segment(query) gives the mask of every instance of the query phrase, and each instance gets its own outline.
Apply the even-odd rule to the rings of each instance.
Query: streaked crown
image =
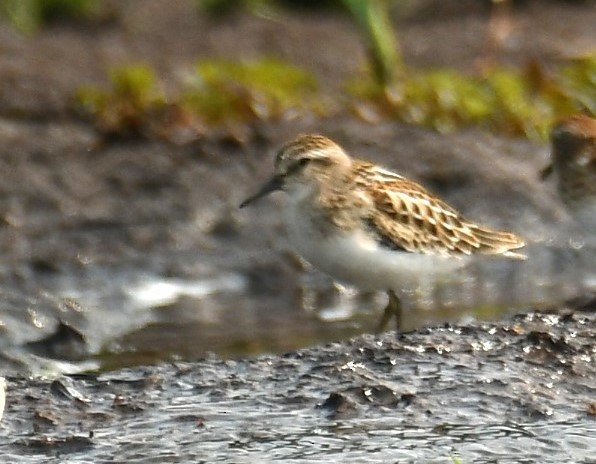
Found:
[[[275,162],[275,172],[282,175],[289,176],[303,172],[305,167],[312,162],[320,167],[329,167],[335,165],[339,165],[350,166],[351,162],[349,157],[340,146],[328,138],[320,135],[312,134],[300,135],[280,148],[277,154]]]
[[[328,180],[341,178],[350,173],[352,161],[348,155],[335,143],[326,137],[318,135],[301,135],[282,147],[277,153],[273,177],[261,187],[259,191],[241,203],[239,207],[243,208],[274,191],[283,190],[287,192],[298,192],[302,194],[311,192],[326,184]]]

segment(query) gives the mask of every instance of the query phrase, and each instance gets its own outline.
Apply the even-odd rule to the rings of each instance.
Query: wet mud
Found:
[[[6,409],[0,445],[5,462],[47,462],[52,459],[129,462],[225,461],[230,462],[327,462],[341,460],[349,462],[449,462],[456,455],[466,462],[590,462],[596,452],[596,423],[594,419],[595,338],[596,316],[594,299],[581,310],[520,315],[500,324],[477,323],[429,328],[401,335],[365,336],[280,355],[238,360],[208,359],[125,369],[102,374],[63,376],[50,380],[9,377]]]

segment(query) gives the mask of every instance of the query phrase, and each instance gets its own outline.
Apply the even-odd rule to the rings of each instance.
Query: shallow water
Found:
[[[90,359],[101,353],[98,360],[105,368],[157,362],[172,359],[195,359],[211,352],[226,357],[238,357],[270,352],[282,352],[374,331],[386,300],[383,293],[362,294],[352,289],[335,285],[329,278],[312,270],[284,270],[272,255],[272,264],[253,270],[249,266],[238,266],[231,260],[222,265],[215,256],[210,260],[202,256],[200,270],[176,277],[140,269],[142,264],[121,263],[107,267],[89,266],[82,272],[46,276],[36,281],[45,291],[35,298],[22,296],[13,289],[9,295],[15,303],[3,306],[4,320],[10,336],[4,338],[4,346],[15,346],[50,335],[60,318],[82,332]],[[596,280],[594,248],[586,245],[582,248],[544,246],[535,244],[528,247],[528,261],[490,259],[474,262],[445,281],[426,281],[420,275],[418,287],[404,293],[405,311],[403,327],[406,331],[425,326],[476,319],[495,320],[512,313],[539,307],[552,307],[569,298],[588,292]],[[194,261],[194,256],[182,253],[178,257],[168,256],[166,260],[176,259],[180,266]],[[21,300],[29,298],[30,311],[23,314]],[[61,302],[75,299],[78,305],[70,306]]]

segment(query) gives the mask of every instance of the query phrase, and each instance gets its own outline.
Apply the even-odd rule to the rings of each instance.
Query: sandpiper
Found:
[[[413,284],[415,275],[428,274],[443,275],[452,273],[459,268],[473,255],[497,255],[509,258],[525,259],[524,255],[511,251],[524,246],[524,242],[512,233],[494,230],[467,220],[460,213],[417,183],[377,165],[350,157],[338,144],[321,135],[302,135],[283,146],[277,153],[273,177],[255,194],[240,204],[241,208],[276,190],[284,190],[288,197],[284,208],[285,220],[291,244],[303,258],[336,280],[352,285],[362,290],[382,290],[388,293],[389,299],[378,327],[379,331],[383,330],[391,318],[395,316],[398,333],[401,328],[402,306],[397,293]]]
[[[562,200],[567,206],[570,213],[585,231],[596,235],[596,119],[583,115],[575,115],[561,120],[551,131],[552,157],[552,165],[543,173],[548,174],[553,171],[556,176],[558,191]]]

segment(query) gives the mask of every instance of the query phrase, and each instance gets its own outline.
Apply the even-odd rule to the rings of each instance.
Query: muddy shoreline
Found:
[[[582,310],[521,315],[499,324],[481,323],[425,329],[402,335],[365,336],[285,354],[232,361],[212,357],[203,360],[126,369],[95,375],[79,375],[50,379],[8,378],[7,406],[0,445],[5,462],[41,462],[45,459],[89,460],[95,462],[265,461],[304,462],[354,461],[365,462],[448,462],[455,455],[467,462],[590,462],[596,452],[596,423],[594,419],[594,347],[595,309],[593,301]]]

